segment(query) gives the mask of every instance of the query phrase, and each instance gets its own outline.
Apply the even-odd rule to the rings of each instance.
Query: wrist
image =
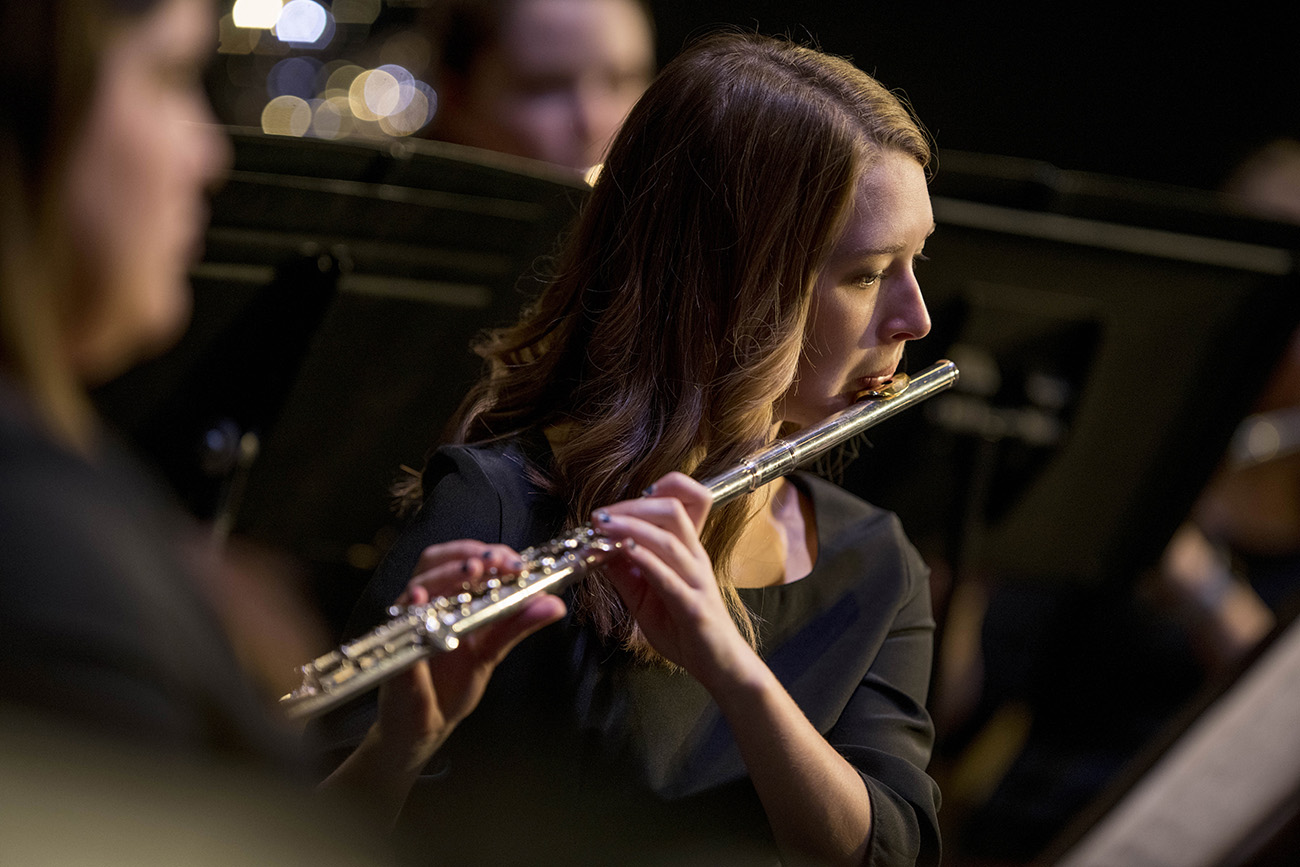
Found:
[[[699,678],[706,689],[725,712],[729,706],[746,706],[779,683],[766,664],[752,647],[742,641],[734,646],[723,662],[715,666],[703,676]]]
[[[369,761],[388,772],[402,774],[418,773],[445,740],[454,726],[447,726],[435,734],[428,734],[420,736],[386,731],[380,722],[376,722],[367,733],[358,749],[359,753],[366,755]]]

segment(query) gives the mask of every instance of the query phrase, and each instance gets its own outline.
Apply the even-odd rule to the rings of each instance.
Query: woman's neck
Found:
[[[809,574],[817,555],[815,520],[810,501],[794,484],[785,479],[779,479],[760,489],[761,505],[742,530],[733,561],[733,573],[736,586],[749,588],[772,586],[797,581]]]

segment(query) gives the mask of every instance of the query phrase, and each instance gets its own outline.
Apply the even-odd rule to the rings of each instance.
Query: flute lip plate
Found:
[[[910,383],[910,377],[905,373],[896,373],[889,381],[876,388],[864,390],[858,394],[857,400],[876,399],[889,399],[902,393]]]

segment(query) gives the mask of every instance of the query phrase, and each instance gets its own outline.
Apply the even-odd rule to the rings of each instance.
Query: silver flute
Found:
[[[508,615],[540,593],[558,593],[613,556],[621,545],[587,523],[562,536],[519,553],[523,568],[506,576],[491,570],[480,586],[463,585],[459,594],[438,597],[422,605],[392,606],[389,621],[301,667],[302,684],[278,702],[291,719],[306,719],[325,712],[365,692],[428,656],[456,649],[463,635]],[[881,387],[859,395],[858,403],[751,455],[737,467],[700,481],[710,490],[715,506],[789,473],[847,439],[951,386],[959,378],[956,366],[945,359],[912,377],[899,373]]]

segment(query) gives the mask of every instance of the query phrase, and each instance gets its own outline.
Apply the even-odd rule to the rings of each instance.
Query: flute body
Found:
[[[520,552],[523,568],[510,576],[491,574],[482,585],[420,605],[393,606],[388,622],[301,667],[302,685],[279,700],[288,717],[298,719],[319,715],[361,694],[427,656],[455,649],[465,634],[514,612],[529,599],[543,592],[558,593],[613,556],[620,545],[587,523],[563,536]],[[851,407],[754,453],[735,468],[700,481],[712,493],[715,506],[789,473],[843,441],[953,385],[959,372],[951,361],[940,361],[913,377],[901,373],[879,390],[870,392]]]

